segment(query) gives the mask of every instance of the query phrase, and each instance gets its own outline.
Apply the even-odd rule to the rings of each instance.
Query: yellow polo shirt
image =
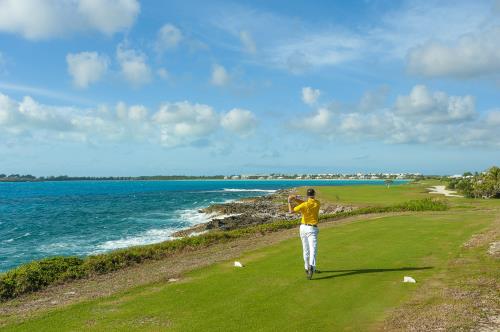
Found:
[[[300,204],[294,208],[294,212],[299,212],[302,214],[302,218],[301,223],[306,224],[314,225],[318,224],[320,206],[320,202],[317,200],[312,198],[308,198],[308,200]]]

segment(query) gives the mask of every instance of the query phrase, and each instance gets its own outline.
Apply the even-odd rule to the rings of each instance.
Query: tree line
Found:
[[[93,181],[97,180],[100,181],[109,180],[113,181],[134,180],[145,180],[143,181],[152,180],[193,180],[216,179],[223,179],[224,175],[206,176],[197,176],[175,175],[164,176],[164,175],[149,176],[123,177],[114,176],[104,177],[97,177],[87,176],[83,177],[62,175],[56,176],[46,176],[37,177],[30,174],[23,175],[21,174],[11,174],[9,175],[1,173],[0,176],[0,182],[25,182],[48,181]]]
[[[469,172],[465,173],[463,177],[459,178],[449,179],[447,188],[459,191],[466,197],[473,198],[500,198],[500,168],[495,165],[484,172],[473,174]]]

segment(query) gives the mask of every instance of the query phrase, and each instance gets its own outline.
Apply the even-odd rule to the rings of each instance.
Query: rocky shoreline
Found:
[[[298,214],[292,214],[288,213],[287,198],[295,189],[283,189],[269,195],[258,197],[245,198],[233,202],[218,204],[214,204],[198,211],[211,216],[211,221],[196,225],[190,228],[173,233],[171,237],[182,237],[189,236],[216,230],[230,230],[243,228],[256,225],[270,223],[279,220],[292,220],[297,218]],[[343,205],[329,204],[323,203],[319,214],[332,214],[354,210],[357,207]]]

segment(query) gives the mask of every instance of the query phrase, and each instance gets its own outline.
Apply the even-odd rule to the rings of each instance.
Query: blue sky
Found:
[[[448,174],[482,170],[500,162],[500,1],[187,1],[89,0],[0,0],[0,173],[31,173],[37,175],[116,175],[341,172],[415,172]]]

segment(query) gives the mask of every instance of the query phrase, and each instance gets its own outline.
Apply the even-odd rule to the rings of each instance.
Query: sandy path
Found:
[[[441,194],[450,197],[464,197],[462,196],[457,194],[456,191],[448,190],[447,190],[445,186],[440,186],[442,185],[438,186],[434,186],[430,188],[426,188],[431,192],[428,193],[433,194]]]

